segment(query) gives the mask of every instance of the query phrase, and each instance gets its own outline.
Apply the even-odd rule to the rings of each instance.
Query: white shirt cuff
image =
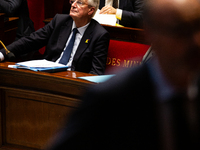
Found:
[[[121,9],[117,9],[116,16],[117,19],[121,20],[122,16],[122,10]]]
[[[5,59],[3,54],[0,52],[0,61],[3,61]]]

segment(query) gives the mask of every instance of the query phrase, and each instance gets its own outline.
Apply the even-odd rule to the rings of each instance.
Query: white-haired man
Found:
[[[70,0],[71,7],[69,15],[65,14],[58,14],[54,17],[52,21],[42,28],[31,34],[30,36],[24,37],[6,47],[11,52],[17,57],[20,55],[28,53],[46,46],[46,49],[43,58],[52,61],[61,63],[71,67],[71,71],[77,71],[95,74],[103,74],[106,66],[107,53],[108,49],[109,41],[109,33],[98,23],[94,20],[92,18],[96,11],[99,6],[99,0]],[[2,62],[7,57],[5,49],[0,49],[0,58]],[[74,36],[74,38],[72,46],[69,46]],[[73,37],[73,29],[77,30],[76,31]],[[69,51],[68,47],[72,47]],[[69,54],[65,53],[71,51]]]

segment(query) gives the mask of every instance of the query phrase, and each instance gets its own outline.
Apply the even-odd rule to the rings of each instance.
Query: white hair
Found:
[[[93,7],[95,7],[95,10],[94,15],[99,7],[100,0],[87,0],[88,4],[89,5]]]

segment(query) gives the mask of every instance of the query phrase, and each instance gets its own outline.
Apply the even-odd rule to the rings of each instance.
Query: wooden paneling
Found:
[[[80,98],[87,88],[94,83],[76,78],[82,76],[91,76],[92,74],[81,73],[79,72],[67,71],[55,73],[45,73],[19,69],[13,69],[7,68],[8,65],[13,63],[6,62],[4,63],[0,63],[0,83],[1,117],[1,130],[2,135],[1,139],[2,147],[5,147],[11,145],[26,148],[42,149],[46,144],[47,142],[64,123],[73,111],[81,104]]]
[[[49,138],[53,136],[55,131],[59,128],[62,123],[63,119],[67,118],[74,109],[78,106],[79,102],[75,99],[70,98],[66,97],[51,95],[35,92],[30,91],[6,89],[5,91],[6,93],[5,103],[6,107],[5,112],[5,142],[8,144],[20,145],[30,147],[41,149],[45,144]]]

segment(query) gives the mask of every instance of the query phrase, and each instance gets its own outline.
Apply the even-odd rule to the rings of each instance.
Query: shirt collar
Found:
[[[80,35],[81,33],[82,37],[84,33],[88,26],[89,26],[90,22],[84,26],[77,28],[77,29],[79,32]],[[74,21],[73,20],[72,29],[72,31],[75,27],[76,29],[76,25]]]

